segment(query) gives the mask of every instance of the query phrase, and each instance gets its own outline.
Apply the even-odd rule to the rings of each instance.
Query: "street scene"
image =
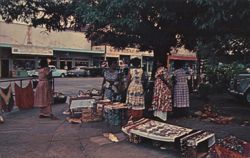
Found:
[[[96,158],[147,158],[151,157],[170,158],[250,158],[250,152],[250,17],[250,0],[237,1],[233,0],[214,1],[208,0],[153,0],[85,0],[0,0],[0,158],[63,158],[67,157]]]

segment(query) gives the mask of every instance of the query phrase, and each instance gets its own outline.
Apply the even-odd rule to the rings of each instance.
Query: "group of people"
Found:
[[[110,61],[109,68],[106,69],[104,73],[104,79],[102,85],[102,93],[104,99],[108,99],[114,102],[125,102],[129,108],[129,117],[134,120],[142,119],[145,109],[145,97],[144,93],[145,89],[145,74],[142,68],[140,67],[141,61],[139,58],[135,58],[130,61],[131,66],[129,68],[125,68],[122,73],[117,69],[117,60]],[[168,70],[162,63],[158,61],[157,64],[157,69],[155,75],[154,87],[153,92],[154,90],[152,105],[151,109],[154,111],[153,115],[163,120],[167,120],[167,113],[173,111],[174,115],[178,116],[189,115],[189,90],[188,88],[186,72],[183,68],[183,62],[177,60],[174,64],[175,69],[172,75]],[[58,119],[52,113],[52,107],[51,109],[52,99],[52,93],[50,80],[52,76],[48,66],[48,62],[46,58],[42,58],[40,62],[39,77],[38,76],[39,81],[35,93],[34,102],[34,106],[40,108],[39,118],[49,118],[53,120]],[[4,121],[2,117],[0,117],[0,121]]]
[[[130,61],[131,65],[125,72],[121,73],[116,69],[117,65],[117,61],[110,61],[109,68],[105,70],[104,74],[104,78],[102,86],[102,90],[104,99],[108,99],[114,102],[125,102],[129,108],[129,117],[134,120],[137,120],[143,117],[146,108],[145,105],[145,74],[143,70],[140,66],[141,61],[139,58],[135,58]],[[186,72],[183,68],[184,64],[180,61],[176,61],[174,64],[175,69],[172,74],[168,70],[162,63],[158,61],[157,64],[157,69],[155,75],[153,100],[152,103],[152,107],[146,109],[151,109],[154,111],[153,115],[165,121],[167,120],[167,114],[172,111],[175,116],[189,116],[189,90],[188,88]]]

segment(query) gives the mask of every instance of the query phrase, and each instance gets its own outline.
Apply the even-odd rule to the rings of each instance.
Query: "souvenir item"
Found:
[[[197,150],[196,149],[199,144],[205,141],[208,141],[207,147],[207,151],[208,153],[208,149],[213,145],[214,145],[215,141],[215,135],[214,133],[198,130],[200,131],[195,131],[185,136],[180,139],[180,147],[181,153],[183,157],[187,157],[187,155],[190,155],[197,154]],[[193,153],[190,153],[191,152]]]
[[[176,139],[189,133],[193,130],[191,129],[182,127],[156,121],[144,118],[141,119],[135,122],[132,122],[122,127],[122,131],[128,135],[133,134],[143,137],[155,140],[163,141],[168,142],[175,142]]]

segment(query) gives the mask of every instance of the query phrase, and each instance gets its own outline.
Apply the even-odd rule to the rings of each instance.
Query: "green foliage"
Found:
[[[186,47],[192,49],[196,48],[198,40],[203,45],[211,45],[214,50],[208,52],[211,54],[218,53],[235,55],[238,54],[242,55],[249,52],[250,44],[249,40],[250,36],[250,0],[225,0],[221,1],[215,0],[21,0],[0,0],[0,14],[6,22],[11,22],[15,20],[23,21],[34,26],[43,25],[48,29],[59,30],[71,29],[84,31],[88,39],[93,41],[97,44],[109,44],[117,48],[132,47],[136,47],[142,50],[153,50],[158,58],[164,57],[169,50],[171,46],[175,46],[176,42],[175,35],[178,33],[184,36]]]
[[[236,62],[235,62],[231,64],[220,64],[215,66],[211,65],[206,65],[205,73],[206,73],[208,81],[212,85],[213,89],[213,92],[217,92],[220,93],[225,91],[228,87],[231,79],[236,75],[244,71],[245,70],[245,66]]]

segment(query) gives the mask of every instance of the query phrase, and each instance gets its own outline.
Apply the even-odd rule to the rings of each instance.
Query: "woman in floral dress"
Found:
[[[144,99],[143,87],[142,82],[143,71],[141,67],[140,69],[140,60],[139,58],[135,58],[131,60],[131,62],[133,66],[133,68],[131,68],[129,72],[130,78],[130,83],[127,92],[126,100],[126,104],[129,106],[130,110],[129,111],[131,117],[132,115],[133,120],[137,120],[143,117],[143,112],[145,108]]]
[[[154,116],[155,116],[165,121],[167,120],[167,112],[172,111],[172,104],[171,91],[169,86],[170,84],[169,80],[169,76],[166,68],[161,65],[163,64],[158,61],[157,64],[158,67],[155,76],[156,80],[155,81],[154,88],[154,92],[152,106],[154,110]]]

